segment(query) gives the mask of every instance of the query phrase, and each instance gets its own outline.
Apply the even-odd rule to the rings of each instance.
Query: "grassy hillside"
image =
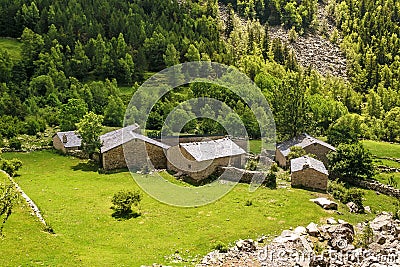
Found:
[[[21,57],[21,43],[15,39],[9,38],[1,38],[0,36],[0,49],[6,50],[10,55],[13,60],[19,60]]]
[[[351,222],[362,221],[374,215],[350,215],[342,204],[339,209],[345,214],[341,216],[323,210],[308,200],[321,194],[298,189],[285,188],[274,190],[260,188],[254,193],[248,192],[248,185],[240,184],[222,199],[206,206],[195,208],[180,208],[162,204],[145,194],[141,205],[142,213],[140,217],[124,221],[118,221],[112,217],[111,198],[114,193],[121,189],[137,190],[137,186],[129,173],[123,172],[106,175],[97,173],[83,161],[73,158],[61,156],[49,151],[22,154],[4,153],[3,157],[10,158],[18,156],[23,162],[24,166],[16,180],[41,209],[44,217],[57,233],[52,235],[42,231],[42,225],[29,214],[29,210],[23,203],[19,206],[4,227],[5,237],[0,248],[0,265],[26,265],[111,266],[137,266],[156,262],[177,266],[186,265],[210,251],[217,242],[231,243],[240,238],[255,238],[263,234],[273,235],[292,226],[305,225],[312,221],[319,223],[328,217],[342,218]],[[393,210],[392,198],[368,192],[366,203],[372,207],[373,211]],[[166,256],[173,255],[176,251],[189,262],[174,263]],[[244,205],[249,201],[253,202],[251,206]]]

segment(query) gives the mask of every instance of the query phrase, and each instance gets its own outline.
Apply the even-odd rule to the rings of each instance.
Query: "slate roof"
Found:
[[[81,139],[79,135],[78,135],[73,131],[67,131],[65,132],[57,132],[56,134],[63,144],[65,148],[80,147],[81,145]],[[63,139],[64,134],[67,138],[67,143],[65,143],[64,144]]]
[[[313,137],[305,133],[302,134],[279,144],[278,143],[277,149],[280,150],[285,157],[288,156],[291,147],[294,146],[299,146],[303,148],[307,147],[310,145],[315,144],[319,144],[328,148],[333,151],[337,150],[333,146],[327,143]]]
[[[185,143],[179,145],[186,150],[196,161],[201,161],[210,160],[218,158],[228,157],[240,155],[247,153],[230,139],[228,138],[219,139],[208,141]]]
[[[165,149],[169,149],[169,146],[142,135],[134,132],[134,131],[140,127],[136,124],[134,124],[105,134],[99,137],[102,144],[101,153],[107,152],[108,151],[119,146],[132,140],[137,139],[147,142]]]
[[[303,157],[296,158],[291,160],[291,173],[295,172],[300,171],[304,169],[310,168],[324,174],[329,175],[327,170],[322,162],[318,160],[308,156],[301,156]]]

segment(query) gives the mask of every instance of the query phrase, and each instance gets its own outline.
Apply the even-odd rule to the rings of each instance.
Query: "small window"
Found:
[[[192,165],[190,164],[188,164],[188,169],[191,169],[192,167]]]

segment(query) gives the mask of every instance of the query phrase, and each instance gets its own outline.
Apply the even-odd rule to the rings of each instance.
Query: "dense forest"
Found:
[[[3,139],[11,139],[20,134],[34,135],[48,127],[60,126],[61,130],[74,130],[78,121],[89,111],[104,116],[104,125],[121,127],[129,97],[121,93],[121,88],[129,87],[132,93],[152,73],[181,62],[205,60],[234,66],[248,75],[259,86],[269,102],[275,117],[279,140],[305,132],[318,135],[327,135],[333,144],[340,139],[367,138],[400,142],[400,3],[392,0],[331,0],[327,2],[312,0],[293,1],[285,0],[205,0],[195,1],[135,0],[85,1],[11,0],[0,2],[0,36],[18,38],[21,43],[21,57],[14,59],[7,50],[0,50],[0,136],[0,147]],[[268,33],[271,26],[282,25],[293,34],[320,34],[325,31],[324,22],[317,19],[318,8],[325,8],[329,19],[336,27],[332,33],[347,57],[348,79],[320,75],[317,70],[300,66],[293,51],[278,39],[271,39]],[[241,116],[251,138],[257,138],[260,134],[250,108],[228,89],[205,84],[192,84],[165,96],[153,109],[146,127],[156,135],[170,111],[181,102],[191,97],[211,97],[224,101]],[[223,132],[219,124],[206,119],[197,119],[183,129],[190,133],[212,134]],[[184,118],[190,111],[190,107],[180,113]]]

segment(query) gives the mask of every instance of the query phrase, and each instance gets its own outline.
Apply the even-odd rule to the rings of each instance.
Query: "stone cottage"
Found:
[[[308,156],[304,156],[290,160],[291,177],[291,181],[292,187],[301,187],[325,191],[327,190],[328,176],[328,172],[323,163],[323,162]]]
[[[127,161],[129,164],[129,168],[137,169],[139,170],[147,164],[150,168],[161,169],[167,169],[167,164],[166,151],[169,147],[169,146],[142,135],[138,131],[139,127],[137,125],[133,125],[99,136],[102,143],[101,152],[100,156],[103,169],[107,170],[118,169],[127,167]],[[149,162],[153,165],[148,165]]]
[[[218,167],[232,166],[237,167],[243,167],[245,163],[245,159],[246,151],[244,150],[229,138],[221,138],[223,139],[204,141],[200,142],[182,143],[174,146],[167,150],[167,156],[168,160],[167,165],[168,169],[188,175],[195,182],[199,182],[208,177],[216,171]]]
[[[313,137],[305,133],[304,133],[296,137],[278,144],[275,154],[275,161],[282,167],[287,167],[289,163],[288,160],[288,156],[290,152],[290,148],[294,146],[298,146],[303,148],[307,153],[315,155],[317,159],[323,162],[326,167],[328,163],[327,154],[332,151],[335,151],[335,147],[327,143]]]
[[[54,135],[52,139],[53,141],[53,147],[58,150],[64,152],[62,153],[67,153],[71,151],[79,150],[81,146],[81,138],[73,131],[67,131],[65,132],[59,132]]]

